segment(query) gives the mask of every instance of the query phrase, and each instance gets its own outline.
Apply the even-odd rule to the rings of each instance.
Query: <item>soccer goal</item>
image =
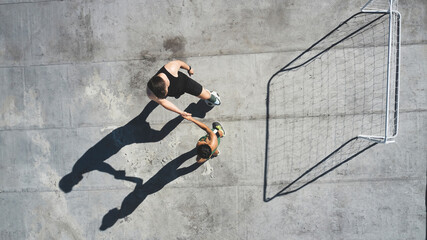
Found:
[[[397,10],[397,1],[371,0],[360,11],[343,22],[285,66],[279,70],[270,78],[267,88],[266,139],[264,183],[264,201],[269,201],[278,196],[282,196],[297,191],[329,173],[377,144],[394,142],[398,132],[399,103],[400,19],[400,14]]]

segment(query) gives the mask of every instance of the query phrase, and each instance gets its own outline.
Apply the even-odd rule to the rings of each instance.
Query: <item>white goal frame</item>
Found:
[[[388,9],[382,9],[375,6],[375,3],[380,1],[374,0],[369,0],[361,9],[362,12],[373,13],[386,12],[389,16],[389,25],[388,48],[387,78],[386,83],[386,100],[385,123],[385,129],[384,136],[377,136],[359,135],[358,137],[374,141],[380,143],[393,143],[398,134],[399,110],[400,82],[400,60],[401,38],[401,15],[397,8],[398,0],[388,0]],[[390,95],[392,80],[395,80],[395,98],[394,105],[395,109],[393,119],[393,123],[390,123]],[[393,62],[394,59],[396,62],[394,67],[396,68],[395,76],[393,76],[391,71]],[[392,52],[394,44],[396,44],[396,56],[392,56]],[[390,124],[393,124],[394,131],[390,132]],[[393,32],[395,26],[396,28],[396,33]],[[396,40],[392,37],[396,34]],[[394,25],[397,19],[397,26]]]
[[[315,181],[319,178],[327,174],[343,164],[354,158],[366,150],[380,143],[385,144],[394,142],[398,134],[399,117],[400,83],[401,25],[401,15],[397,9],[397,0],[369,0],[361,9],[361,11],[350,18],[347,21],[360,14],[381,14],[388,15],[388,40],[385,34],[384,52],[386,57],[387,65],[384,69],[385,75],[385,88],[383,91],[385,98],[385,105],[383,109],[384,122],[380,124],[385,128],[380,132],[372,133],[376,135],[359,135],[355,134],[353,138],[346,142],[333,152],[311,168],[310,168],[300,176],[275,194],[269,197],[267,196],[269,156],[269,139],[270,125],[269,121],[273,119],[270,115],[270,99],[271,83],[280,73],[292,70],[308,63],[313,59],[322,54],[322,52],[311,58],[300,65],[292,66],[302,56],[307,52],[316,47],[318,43],[325,39],[330,34],[340,27],[340,25],[321,39],[312,45],[289,63],[272,75],[267,84],[266,113],[266,141],[265,158],[264,181],[264,201],[267,202],[278,196],[283,196],[296,191]],[[357,139],[366,140],[366,146],[360,148],[358,152],[350,155],[340,163],[330,168],[319,175],[306,182],[302,186],[292,189],[291,187],[319,165],[326,161],[331,156],[338,152],[352,142],[357,141]],[[340,42],[345,40],[348,36],[331,45],[326,51],[333,47]],[[350,36],[355,33],[351,33]]]

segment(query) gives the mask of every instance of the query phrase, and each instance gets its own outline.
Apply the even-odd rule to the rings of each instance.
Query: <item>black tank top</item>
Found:
[[[173,76],[172,74],[168,72],[166,68],[163,66],[157,73],[156,75],[160,73],[164,73],[166,75],[170,82],[170,86],[168,87],[168,91],[167,96],[171,96],[177,98],[178,98],[185,93],[185,89],[187,84],[187,78],[184,76],[185,74],[178,71],[178,77]]]

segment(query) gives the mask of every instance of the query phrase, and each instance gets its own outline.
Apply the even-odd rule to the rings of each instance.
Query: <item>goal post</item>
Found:
[[[398,133],[399,107],[399,88],[400,68],[399,70],[400,62],[400,51],[401,43],[400,39],[401,19],[401,15],[397,10],[398,0],[390,0],[386,1],[382,0],[369,0],[360,11],[364,12],[379,12],[383,11],[388,13],[389,28],[388,37],[388,53],[387,76],[386,85],[387,87],[385,119],[386,117],[385,126],[385,133],[384,137],[380,136],[372,136],[360,135],[360,137],[369,139],[383,143],[393,142]]]
[[[264,179],[264,201],[269,201],[276,197],[294,192],[319,179],[378,143],[393,143],[398,133],[399,107],[400,23],[400,15],[397,9],[397,2],[389,1],[386,8],[378,6],[385,1],[371,0],[363,7],[361,12],[355,14],[339,25],[274,74],[269,80],[267,85],[266,140]]]

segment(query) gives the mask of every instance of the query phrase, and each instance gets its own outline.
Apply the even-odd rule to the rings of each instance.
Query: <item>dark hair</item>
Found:
[[[148,81],[147,86],[155,95],[157,97],[163,99],[161,98],[166,98],[166,85],[164,80],[160,77],[156,75],[156,76],[153,77]]]
[[[197,155],[202,158],[207,159],[211,156],[212,151],[208,144],[202,144],[197,147]]]

